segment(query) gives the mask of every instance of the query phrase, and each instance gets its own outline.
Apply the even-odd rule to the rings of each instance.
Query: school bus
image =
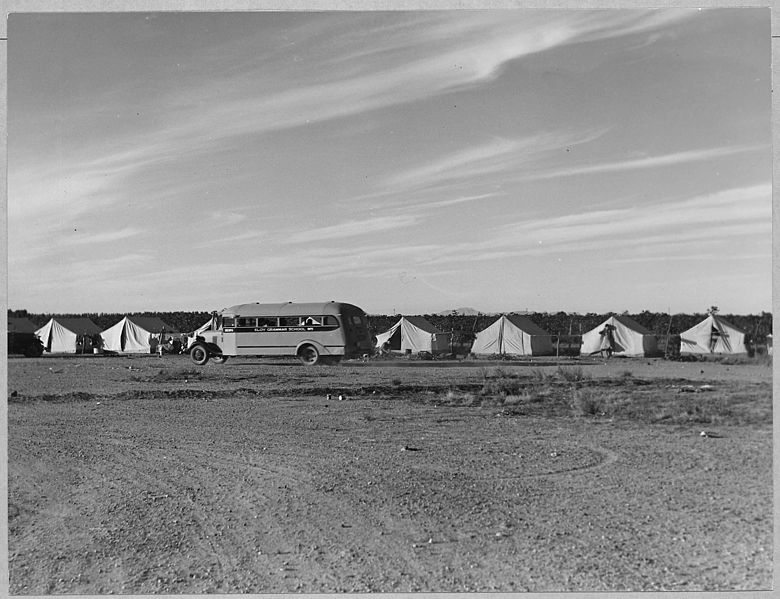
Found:
[[[236,305],[213,314],[211,330],[200,331],[187,349],[193,362],[201,366],[211,359],[221,364],[231,356],[296,356],[306,365],[338,363],[342,358],[356,357],[372,352],[373,346],[368,327],[367,316],[363,310],[352,304],[331,301],[318,303],[251,303]]]

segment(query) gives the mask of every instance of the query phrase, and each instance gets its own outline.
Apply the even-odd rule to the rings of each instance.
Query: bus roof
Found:
[[[254,303],[240,304],[223,309],[219,314],[249,317],[256,316],[289,316],[338,314],[344,312],[364,312],[359,307],[347,303],[331,301],[329,302],[303,303],[288,302],[284,303]]]

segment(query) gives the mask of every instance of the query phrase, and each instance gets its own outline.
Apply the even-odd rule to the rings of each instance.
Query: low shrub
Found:
[[[650,421],[652,423],[661,423],[666,422],[674,418],[674,415],[667,410],[661,410],[656,412],[651,416]]]
[[[493,371],[493,378],[512,379],[516,379],[521,377],[520,373],[516,370],[507,370],[501,367],[495,367]]]
[[[529,393],[524,393],[519,395],[508,395],[503,398],[503,405],[508,406],[514,406],[530,402],[532,397]]]
[[[550,381],[555,378],[554,374],[540,368],[535,368],[530,371],[530,377],[533,381],[542,383],[546,383]]]
[[[585,374],[584,370],[580,367],[570,368],[564,368],[559,366],[556,371],[556,376],[562,380],[569,382],[580,382],[591,379],[590,375]]]
[[[442,402],[444,405],[459,406],[468,406],[479,405],[479,400],[475,394],[468,392],[464,392],[453,389],[450,389],[446,394]]]
[[[505,397],[508,395],[518,395],[523,389],[523,385],[521,381],[517,379],[507,378],[500,378],[498,379],[489,379],[485,381],[481,390],[480,394],[484,396],[498,396]]]
[[[572,391],[572,407],[576,414],[583,416],[594,416],[603,414],[603,403],[597,394],[587,389],[576,389]]]
[[[599,391],[591,389],[573,389],[571,397],[571,407],[576,415],[585,416],[605,416],[612,417],[625,414],[627,405],[622,395],[619,393],[603,390]]]

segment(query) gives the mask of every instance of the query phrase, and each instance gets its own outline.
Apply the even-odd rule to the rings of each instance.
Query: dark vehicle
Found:
[[[22,354],[28,357],[38,357],[42,355],[44,348],[42,343],[35,333],[37,329],[36,325],[28,319],[23,317],[9,317],[7,321],[8,325],[8,355],[15,354]]]
[[[27,357],[38,357],[42,355],[44,348],[42,343],[39,338],[32,333],[28,333],[8,332],[8,354],[22,354]]]

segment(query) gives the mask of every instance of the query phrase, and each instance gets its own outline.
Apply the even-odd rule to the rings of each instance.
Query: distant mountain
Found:
[[[437,315],[445,316],[449,316],[454,314],[470,316],[474,316],[485,313],[470,307],[463,307],[439,312],[438,311]]]
[[[507,310],[499,312],[482,312],[470,307],[462,307],[454,309],[439,312],[435,315],[444,316],[450,316],[454,314],[466,316],[474,316],[478,315],[489,316],[495,316],[501,314],[510,314],[527,315],[534,313],[526,310]]]

